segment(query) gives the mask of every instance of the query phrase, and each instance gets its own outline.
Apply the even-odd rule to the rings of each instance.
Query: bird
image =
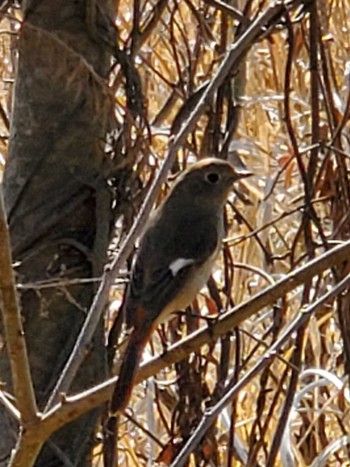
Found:
[[[169,318],[173,312],[182,310],[192,303],[196,295],[208,280],[220,250],[224,232],[224,207],[235,182],[252,174],[246,169],[238,171],[226,160],[215,158],[206,158],[192,165],[178,177],[168,195],[158,208],[151,215],[141,239],[139,249],[132,267],[131,277],[125,293],[123,309],[127,332],[129,338],[120,368],[119,376],[111,399],[110,410],[112,415],[123,411],[129,402],[136,374],[143,351],[154,329]]]

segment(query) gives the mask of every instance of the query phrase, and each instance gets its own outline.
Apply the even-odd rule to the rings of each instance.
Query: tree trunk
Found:
[[[111,24],[113,0],[31,0],[26,2],[23,26],[19,42],[19,57],[12,117],[9,154],[4,179],[4,193],[18,283],[27,286],[21,292],[21,302],[27,345],[38,406],[43,409],[74,344],[92,300],[95,287],[92,283],[67,284],[67,279],[88,278],[100,275],[105,260],[110,228],[109,216],[111,203],[103,173],[105,136],[112,110],[112,102],[108,93],[107,80],[110,64],[109,45],[113,39]],[[35,465],[44,466],[65,465],[61,459],[68,459],[73,465],[89,465],[89,455],[98,414],[95,410],[56,433],[45,446]],[[106,375],[106,364],[102,322],[85,361],[74,381],[72,391],[83,389],[103,380]],[[0,411],[0,465],[6,465],[15,442],[16,425],[1,406]],[[11,391],[11,378],[5,347],[0,354],[0,378],[7,383],[6,390]],[[48,288],[40,288],[40,283],[59,279],[61,283]]]

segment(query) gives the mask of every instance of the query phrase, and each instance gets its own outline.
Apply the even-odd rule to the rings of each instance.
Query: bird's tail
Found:
[[[152,330],[151,326],[144,324],[143,326],[139,326],[133,330],[126,348],[120,370],[118,380],[115,387],[111,402],[111,413],[114,414],[125,409],[129,401],[134,383],[136,373],[143,350],[146,345]]]

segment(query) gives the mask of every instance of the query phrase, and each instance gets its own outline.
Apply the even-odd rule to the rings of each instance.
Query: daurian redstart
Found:
[[[209,158],[196,163],[178,177],[170,193],[157,210],[151,216],[140,243],[140,247],[133,266],[131,279],[127,289],[124,304],[124,310],[127,328],[131,331],[111,403],[111,414],[124,409],[129,400],[135,375],[142,352],[153,330],[174,311],[182,310],[192,302],[198,292],[207,282],[220,249],[224,233],[223,220],[223,209],[234,182],[250,174],[246,171],[240,173],[235,171],[232,165],[224,160]]]

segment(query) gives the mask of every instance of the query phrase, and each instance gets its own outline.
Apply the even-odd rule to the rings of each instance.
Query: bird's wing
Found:
[[[221,236],[216,225],[210,222],[203,224],[195,222],[188,223],[184,222],[182,226],[180,222],[177,232],[172,232],[167,239],[161,237],[162,234],[151,230],[147,232],[141,244],[139,253],[133,268],[132,277],[126,297],[126,313],[128,324],[133,326],[133,319],[134,309],[141,304],[156,318],[166,305],[174,299],[184,286],[186,282],[196,269],[212,256],[216,251],[221,240]],[[155,228],[161,228],[158,224]]]

